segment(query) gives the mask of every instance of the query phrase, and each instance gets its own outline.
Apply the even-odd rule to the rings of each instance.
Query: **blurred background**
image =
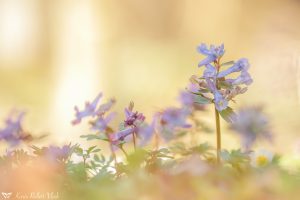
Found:
[[[300,122],[300,1],[296,0],[209,0],[154,0],[148,1],[134,0],[0,0],[0,116],[2,120],[14,107],[28,112],[24,125],[26,129],[31,130],[34,134],[49,133],[48,142],[62,143],[77,140],[80,134],[87,134],[87,127],[72,127],[70,123],[74,116],[73,106],[78,105],[82,108],[84,101],[93,99],[99,91],[103,91],[106,98],[116,97],[118,101],[115,109],[123,116],[123,108],[133,99],[137,109],[145,112],[149,119],[155,111],[170,105],[176,105],[176,98],[179,90],[185,88],[191,74],[200,74],[197,64],[202,57],[196,52],[196,46],[201,43],[216,44],[224,43],[227,52],[224,59],[228,61],[246,56],[250,61],[254,83],[246,94],[238,98],[238,103],[235,107],[247,105],[263,105],[267,114],[271,118],[272,129],[276,136],[275,143],[269,146],[280,152],[292,152],[300,139],[299,131]],[[225,148],[237,145],[237,141],[229,133],[225,133],[223,139]],[[212,112],[202,113],[214,127],[209,119],[213,117]]]

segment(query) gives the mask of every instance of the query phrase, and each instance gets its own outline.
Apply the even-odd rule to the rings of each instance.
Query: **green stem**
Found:
[[[221,144],[221,135],[220,122],[220,118],[218,110],[215,107],[215,114],[216,126],[216,130],[217,146],[217,163],[220,164],[220,160]]]
[[[221,162],[220,156],[221,150],[221,137],[220,120],[220,116],[218,111],[215,105],[215,113],[216,127],[216,131],[217,147],[217,164],[220,164]],[[217,69],[217,77],[218,75],[220,70],[221,64],[220,66],[220,61],[221,57],[219,57],[217,61],[216,60],[215,65]],[[219,91],[220,88],[219,87],[218,79],[216,79],[216,87]]]
[[[128,158],[128,154],[127,153],[123,147],[124,146],[119,146],[119,147],[126,157],[127,158]]]

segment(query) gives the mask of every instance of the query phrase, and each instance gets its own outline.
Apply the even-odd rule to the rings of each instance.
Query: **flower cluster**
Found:
[[[202,98],[204,102],[198,102],[205,104],[210,103],[214,103],[216,108],[220,112],[228,108],[228,104],[230,100],[234,102],[234,97],[247,91],[247,86],[252,83],[252,79],[248,71],[250,65],[246,58],[242,58],[235,62],[231,61],[232,62],[221,63],[221,59],[225,52],[224,45],[218,46],[211,45],[209,49],[205,44],[201,44],[198,48],[198,52],[207,57],[197,64],[200,67],[205,66],[205,69],[201,77],[193,76],[191,78],[191,85],[187,89],[194,94],[198,95]],[[223,67],[227,65],[233,65],[228,68],[223,70]],[[230,78],[236,74],[239,74],[234,78]]]

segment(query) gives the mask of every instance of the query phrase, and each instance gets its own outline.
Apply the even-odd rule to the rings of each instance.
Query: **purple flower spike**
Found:
[[[222,63],[221,58],[225,52],[223,43],[221,46],[217,46],[211,45],[209,49],[205,44],[201,44],[198,48],[198,52],[207,57],[200,62],[198,66],[205,66],[205,70],[203,71],[203,75],[198,78],[197,76],[193,76],[190,80],[192,84],[195,84],[198,91],[197,93],[190,90],[190,92],[200,96],[198,101],[203,105],[214,101],[215,106],[218,111],[222,111],[228,108],[228,105],[230,100],[234,101],[234,97],[247,91],[247,87],[241,85],[250,85],[253,81],[248,71],[250,64],[246,58],[242,58],[235,62],[235,63],[233,61]],[[227,76],[237,72],[240,73],[236,78],[228,78]],[[234,63],[231,67],[224,70],[223,71],[222,67],[230,64]],[[186,102],[191,101],[185,97],[185,99]],[[204,100],[207,99],[208,101]]]
[[[76,105],[75,108],[74,107],[76,113],[75,114],[76,119],[72,121],[72,124],[75,125],[79,123],[80,123],[83,118],[91,116],[95,116],[96,114],[96,109],[99,101],[102,96],[102,93],[99,93],[95,99],[94,99],[92,103],[88,102],[86,102],[85,107],[85,109],[81,111],[79,109]]]

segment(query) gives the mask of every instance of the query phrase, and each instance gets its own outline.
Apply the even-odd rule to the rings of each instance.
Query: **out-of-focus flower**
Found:
[[[184,128],[190,128],[191,126],[192,125],[187,123],[187,117],[189,116],[190,112],[187,110],[183,108],[178,108],[170,107],[172,108],[168,108],[162,112],[155,115],[155,120],[157,123],[159,131],[164,139],[168,141],[169,140],[173,138],[175,133],[177,129]]]
[[[96,119],[96,120],[90,122],[90,123],[92,126],[92,130],[96,130],[101,132],[106,130],[109,126],[109,124],[113,119],[115,117],[116,113],[112,113],[108,114],[105,118],[103,115],[98,116]]]
[[[108,101],[108,102],[101,105],[99,107],[96,112],[96,113],[99,117],[100,114],[100,116],[104,114],[109,111],[116,102],[117,101],[113,98]]]
[[[198,64],[199,67],[205,65],[206,65],[217,60],[219,58],[225,53],[224,46],[223,44],[219,46],[217,46],[211,45],[209,49],[208,49],[206,45],[202,43],[201,45],[197,47],[198,52],[203,55],[208,56]]]
[[[14,146],[18,145],[21,141],[24,141],[32,138],[32,136],[26,133],[25,132],[22,127],[22,122],[25,115],[25,112],[20,112],[15,117],[13,113],[6,119],[5,123],[6,127],[5,128],[0,130],[0,140],[3,140],[10,144],[10,146]]]
[[[200,86],[198,80],[194,79],[196,80],[193,80],[194,77],[191,77],[191,81],[194,81],[192,82],[188,85],[186,89],[190,92],[193,93],[198,93],[200,88]]]
[[[176,127],[189,128],[191,125],[186,122],[187,116],[188,116],[188,112],[186,110],[179,108],[169,108],[162,112],[161,119],[161,124],[166,125],[164,126]]]
[[[270,131],[269,123],[267,118],[262,112],[262,107],[245,107],[247,108],[240,109],[237,114],[237,116],[235,122],[231,125],[231,129],[235,130],[240,136],[242,141],[242,146],[247,150],[249,150],[253,144],[257,139],[265,139],[271,141],[272,139],[272,135]]]
[[[46,155],[49,159],[54,161],[58,160],[63,161],[67,160],[70,156],[72,151],[72,147],[69,145],[65,145],[61,147],[51,145],[46,149],[44,149]]]
[[[274,155],[272,152],[262,149],[260,150],[259,150],[255,152],[254,152],[250,155],[251,159],[251,165],[254,167],[264,167],[271,163],[273,159]]]
[[[197,96],[189,92],[185,91],[181,91],[179,95],[178,99],[183,106],[192,106],[195,102],[195,97]]]
[[[197,110],[204,110],[205,108],[205,106],[197,102],[197,98],[198,96],[188,91],[181,91],[179,95],[178,99],[180,103],[182,108],[186,108],[190,110],[190,112]]]
[[[138,128],[137,133],[138,137],[140,138],[139,145],[140,146],[145,146],[151,139],[155,131],[155,123],[153,120],[152,123],[150,125],[146,124],[143,125]]]
[[[93,103],[87,102],[86,101],[85,106],[84,110],[80,111],[78,107],[76,105],[75,108],[74,107],[76,113],[75,114],[76,119],[72,121],[72,124],[75,125],[81,122],[82,119],[88,117],[92,116],[93,117],[95,116],[97,112],[96,111],[98,104],[99,101],[102,96],[102,93],[99,93],[96,98],[91,102]]]

